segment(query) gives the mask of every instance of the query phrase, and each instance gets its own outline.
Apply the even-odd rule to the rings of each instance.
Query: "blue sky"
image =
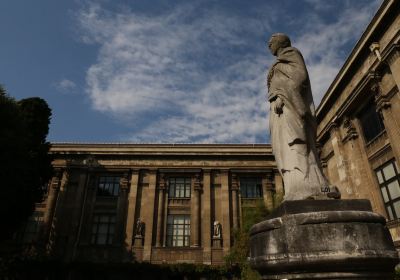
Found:
[[[279,1],[255,0],[230,0],[178,1],[156,0],[63,1],[45,0],[36,1],[4,0],[0,2],[0,82],[7,90],[9,94],[17,99],[33,96],[39,96],[46,99],[53,111],[49,141],[168,143],[264,143],[269,141],[268,120],[269,106],[266,101],[266,73],[274,58],[267,52],[266,43],[273,32],[285,32],[291,37],[293,45],[302,51],[310,74],[315,103],[319,102],[358,39],[380,5],[381,0],[283,0]]]

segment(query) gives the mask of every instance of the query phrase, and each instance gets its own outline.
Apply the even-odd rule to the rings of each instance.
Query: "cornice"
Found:
[[[344,78],[348,73],[350,68],[354,64],[361,54],[365,49],[369,49],[369,45],[371,40],[372,35],[376,32],[376,30],[383,19],[393,7],[394,5],[398,4],[398,0],[385,0],[380,7],[372,20],[365,30],[353,49],[351,53],[340,70],[332,83],[328,89],[321,102],[317,109],[317,113],[318,119],[327,105],[328,107],[328,102],[331,102],[338,87],[341,83]],[[398,33],[395,37],[397,37]]]
[[[272,155],[272,149],[270,144],[147,144],[113,143],[52,143],[51,146],[50,153],[64,155],[112,155],[116,156],[125,155],[143,155],[164,156],[168,155],[177,156],[211,156],[224,155],[228,156],[241,155]]]

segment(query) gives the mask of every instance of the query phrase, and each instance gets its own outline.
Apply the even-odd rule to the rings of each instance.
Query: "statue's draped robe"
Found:
[[[268,99],[272,104],[279,97],[284,103],[282,114],[278,114],[271,110],[270,115],[270,125],[272,146],[278,168],[284,180],[285,192],[285,200],[289,200],[304,199],[320,195],[322,188],[329,186],[329,184],[322,172],[316,149],[316,127],[315,110],[308,73],[301,53],[296,48],[288,47],[281,50],[276,61],[271,68],[268,75],[268,83],[269,95]]]

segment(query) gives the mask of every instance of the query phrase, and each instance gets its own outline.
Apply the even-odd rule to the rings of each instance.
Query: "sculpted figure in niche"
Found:
[[[218,221],[214,221],[214,232],[213,237],[216,238],[220,238],[221,236],[221,225]]]
[[[136,230],[135,235],[138,236],[142,236],[144,224],[141,220],[142,219],[138,218],[136,224]]]
[[[270,118],[271,142],[277,165],[284,182],[285,194],[284,200],[322,199],[327,198],[339,198],[340,194],[337,188],[330,185],[323,173],[316,149],[316,122],[314,105],[309,78],[305,63],[300,51],[291,46],[291,42],[288,36],[282,33],[275,33],[269,41],[268,46],[272,54],[277,57],[268,74],[267,82],[269,94],[268,99],[271,107]]]

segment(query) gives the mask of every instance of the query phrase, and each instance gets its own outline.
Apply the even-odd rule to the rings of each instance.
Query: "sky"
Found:
[[[267,42],[272,33],[281,32],[288,34],[294,46],[303,53],[310,76],[314,99],[317,105],[382,2],[382,0],[220,0],[101,0],[97,1],[55,0],[1,0],[0,5],[0,82],[11,96],[17,99],[35,96],[43,97],[53,110],[48,140],[52,142],[97,142],[170,143],[269,143],[269,136],[266,74],[274,59],[267,49]]]

